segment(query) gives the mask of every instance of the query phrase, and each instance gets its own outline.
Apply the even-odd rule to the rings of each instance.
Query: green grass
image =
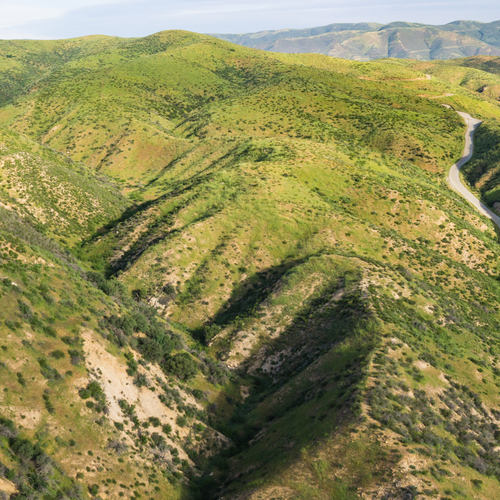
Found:
[[[20,413],[20,396],[41,407],[43,422],[53,417],[63,428],[78,422],[78,448],[65,449],[50,434],[46,447],[59,461],[81,463],[79,452],[104,453],[108,437],[119,450],[119,439],[128,435],[132,449],[101,471],[92,472],[92,485],[125,474],[129,486],[141,466],[165,439],[172,448],[160,484],[173,498],[219,491],[229,498],[239,495],[270,499],[291,491],[291,498],[357,498],[374,487],[388,493],[390,471],[397,471],[402,457],[425,457],[426,462],[398,486],[400,495],[412,493],[410,479],[416,477],[419,493],[455,495],[447,469],[485,482],[482,490],[464,484],[465,494],[487,495],[497,483],[500,461],[494,449],[500,354],[498,349],[499,245],[494,226],[448,188],[444,175],[462,151],[464,124],[455,112],[440,105],[444,101],[486,120],[477,135],[477,154],[465,172],[493,202],[496,181],[484,182],[486,164],[495,158],[497,103],[473,87],[492,75],[447,63],[390,60],[362,63],[319,56],[264,53],[188,32],[164,32],[142,39],[74,42],[80,49],[65,62],[52,62],[31,92],[19,92],[0,109],[6,158],[19,153],[30,159],[2,165],[2,204],[15,206],[1,210],[2,338],[16,337],[10,357],[28,359],[24,369],[9,363],[1,377],[10,385],[4,400],[13,413]],[[129,384],[160,397],[174,430],[163,434],[156,420],[141,420],[143,408],[120,405],[122,421],[113,422],[96,411],[103,401],[71,393],[70,379],[87,376],[82,362],[69,377],[71,359],[80,356],[82,324],[104,337],[97,341],[131,378]],[[175,377],[173,360],[182,350],[194,369],[186,381]],[[451,400],[459,400],[456,429],[446,429],[445,413],[455,411]],[[46,237],[39,232],[44,213],[49,213]],[[51,392],[42,400],[41,382],[50,384]],[[143,493],[160,499],[150,483]],[[428,73],[438,76],[430,80],[412,80]],[[472,420],[478,432],[466,438]],[[217,431],[232,440],[230,450]],[[120,184],[120,193],[102,172]],[[447,93],[456,95],[441,99],[429,99]],[[27,432],[34,440],[39,428]]]

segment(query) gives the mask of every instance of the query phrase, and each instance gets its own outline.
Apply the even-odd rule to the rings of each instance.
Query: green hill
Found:
[[[437,26],[403,22],[395,22],[385,25],[374,23],[342,24],[333,24],[321,27],[308,29],[282,30],[243,34],[216,34],[212,36],[245,46],[274,52],[295,53],[317,53],[349,59],[366,61],[386,57],[425,60],[450,59],[478,55],[500,55],[500,35],[499,30],[500,22],[484,23],[469,21],[456,21],[445,25]]]
[[[0,134],[1,147],[0,158],[1,165],[0,182],[0,206],[12,211],[33,223],[37,229],[54,238],[65,243],[79,241],[87,235],[93,234],[98,228],[115,219],[126,209],[130,202],[121,195],[114,182],[65,156],[7,129],[1,129]]]
[[[239,46],[204,35],[170,30],[141,39],[78,39],[57,44],[79,48],[47,63],[33,81],[5,71],[5,87],[13,90],[0,109],[2,156],[0,202],[0,339],[1,357],[0,490],[14,498],[224,498],[228,499],[495,498],[499,483],[500,296],[497,229],[446,186],[447,169],[461,156],[465,126],[454,109],[466,111],[485,121],[477,133],[477,154],[464,173],[470,183],[488,171],[492,182],[479,191],[493,204],[494,174],[487,163],[496,153],[495,135],[500,111],[494,88],[499,77],[485,68],[486,58],[429,62],[388,59],[372,62],[347,61],[316,54],[277,54]],[[27,54],[23,74],[30,74],[56,42],[21,42]]]

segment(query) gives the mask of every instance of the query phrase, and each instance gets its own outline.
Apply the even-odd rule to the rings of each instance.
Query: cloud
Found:
[[[0,38],[19,38],[30,34],[30,38],[65,38],[99,33],[126,37],[142,36],[166,29],[181,29],[209,33],[233,33],[286,28],[301,28],[319,26],[337,22],[375,22],[386,23],[398,20],[436,24],[442,24],[459,19],[472,19],[482,21],[492,21],[500,18],[500,8],[497,0],[481,0],[473,4],[465,1],[453,2],[447,1],[435,2],[414,0],[410,3],[404,3],[399,0],[385,0],[383,4],[372,0],[314,0],[307,2],[296,0],[247,1],[235,0],[150,0],[86,0],[46,0],[42,8],[37,0],[20,0],[20,5],[0,1]]]
[[[64,14],[64,10],[53,7],[44,7],[30,6],[29,9],[26,5],[2,4],[0,6],[0,28],[8,27],[28,23],[34,21],[44,20],[60,16]]]

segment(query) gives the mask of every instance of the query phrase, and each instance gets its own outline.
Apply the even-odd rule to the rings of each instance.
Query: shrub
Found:
[[[57,337],[57,333],[55,329],[49,325],[45,325],[42,327],[42,331],[47,335],[51,337],[55,338]]]
[[[82,399],[87,399],[91,397],[91,394],[89,390],[85,388],[83,388],[79,390],[79,394]]]
[[[84,360],[84,355],[83,351],[76,349],[71,349],[67,351],[69,355],[70,356],[72,365],[77,366]]]
[[[55,408],[51,402],[48,394],[43,394],[42,398],[43,398],[45,406],[47,410],[50,414],[54,414],[55,412]]]
[[[44,377],[45,378],[49,380],[58,380],[62,379],[62,377],[56,369],[52,368],[49,364],[46,359],[42,358],[39,358],[38,360],[40,367],[41,372]]]
[[[151,439],[154,444],[158,447],[164,446],[166,443],[166,441],[164,437],[159,434],[155,432],[151,435]]]
[[[94,496],[98,494],[99,490],[99,485],[95,484],[88,486],[89,493]]]
[[[63,351],[59,350],[55,350],[50,353],[49,356],[55,359],[61,359],[65,357],[65,353]]]
[[[193,389],[192,392],[193,396],[197,399],[205,399],[205,396],[204,391],[203,391],[199,389]]]
[[[159,343],[152,339],[148,338],[145,338],[140,341],[138,348],[143,355],[145,359],[149,361],[156,362],[160,361],[164,357],[164,352],[162,347]]]
[[[11,440],[10,445],[12,450],[20,457],[26,460],[31,460],[36,453],[36,449],[29,440],[17,437]]]
[[[100,385],[97,381],[91,381],[87,387],[87,389],[90,393],[91,395],[94,399],[99,400],[103,398],[104,397],[104,393]]]
[[[122,442],[116,440],[112,440],[108,442],[107,448],[113,451],[118,455],[120,455],[128,451],[128,445]]]
[[[149,421],[153,427],[158,427],[162,424],[161,423],[159,419],[160,418],[155,417],[149,417]]]
[[[178,425],[181,427],[185,427],[187,424],[187,418],[184,416],[178,416],[176,420],[177,425]]]
[[[198,364],[189,353],[183,352],[174,356],[169,356],[164,363],[163,367],[166,372],[174,375],[181,379],[186,380],[195,376],[198,370]]]
[[[139,387],[147,386],[151,385],[150,384],[149,380],[145,374],[139,374],[135,377],[134,382],[134,384]]]
[[[18,381],[21,386],[26,386],[26,381],[22,373],[19,372],[15,375],[17,375]]]
[[[207,326],[204,327],[203,332],[205,341],[207,344],[220,332],[222,328],[218,325],[214,324],[213,325]]]

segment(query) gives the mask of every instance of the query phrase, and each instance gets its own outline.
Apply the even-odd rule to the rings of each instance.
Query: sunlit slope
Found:
[[[0,375],[1,398],[0,495],[10,498],[57,499],[117,498],[129,491],[150,498],[186,498],[188,478],[200,476],[202,462],[230,445],[230,441],[211,427],[206,408],[220,397],[219,384],[227,383],[227,371],[217,362],[202,355],[191,340],[158,318],[155,309],[137,297],[133,298],[119,283],[84,271],[77,260],[65,249],[39,232],[28,220],[0,206]],[[191,359],[189,377],[174,361]]]
[[[37,82],[36,89],[2,110],[0,116],[3,124],[48,144],[80,161],[130,182],[130,188],[148,182],[172,161],[193,148],[192,141],[208,136],[225,135],[301,137],[323,142],[333,139],[360,139],[371,142],[374,147],[393,150],[403,157],[426,163],[423,142],[431,144],[431,168],[447,161],[448,143],[443,136],[446,121],[433,118],[445,115],[437,103],[418,96],[425,91],[451,93],[449,87],[442,83],[425,81],[425,74],[391,63],[380,66],[375,70],[358,63],[319,57],[275,55],[236,46],[212,38],[185,32],[163,32],[146,38],[123,42],[117,48],[107,48],[99,53],[79,58],[49,72]],[[388,80],[382,83],[369,78]]]
[[[359,149],[352,158],[332,146],[312,151],[309,141],[265,141],[247,153],[245,165],[230,164],[209,179],[199,176],[193,184],[184,184],[177,195],[154,203],[134,218],[119,225],[93,249],[99,253],[110,247],[130,249],[124,254],[114,254],[111,261],[132,290],[140,287],[176,320],[189,324],[195,337],[212,342],[211,350],[243,374],[250,373],[242,382],[255,396],[237,411],[228,431],[244,449],[230,463],[230,473],[219,471],[229,493],[236,495],[249,489],[254,495],[299,494],[306,483],[317,497],[350,488],[384,492],[411,487],[444,492],[456,485],[455,475],[468,474],[464,492],[477,493],[472,479],[484,482],[483,496],[495,490],[496,480],[481,473],[498,460],[469,453],[474,444],[465,438],[457,443],[454,429],[445,430],[444,412],[454,412],[453,403],[429,402],[437,390],[444,395],[451,387],[442,374],[446,374],[475,393],[474,405],[496,410],[496,335],[498,290],[495,233],[462,200],[417,167]],[[352,424],[360,437],[348,445],[341,432]],[[403,389],[409,400],[405,411],[391,403]],[[414,465],[428,484],[408,474],[406,463]],[[484,414],[485,437],[496,421]],[[468,358],[486,362],[477,373]],[[392,387],[379,394],[376,383]],[[374,355],[381,369],[369,364]],[[270,386],[256,386],[254,377]],[[389,440],[390,446],[381,448],[379,442]],[[410,390],[422,393],[414,400]],[[132,229],[137,240],[129,240]],[[468,469],[469,462],[480,469]],[[225,407],[219,418],[224,421]]]
[[[2,129],[0,133],[0,200],[1,206],[36,224],[41,231],[58,239],[66,238],[67,242],[73,242],[91,234],[97,229],[120,215],[130,202],[121,195],[114,184],[103,176],[100,177],[86,167],[56,152],[14,132]]]
[[[260,81],[269,74],[272,68],[260,69],[262,57],[251,51],[233,56],[234,49],[228,44],[214,41],[210,37],[180,32],[167,32],[131,42],[120,49],[105,51],[85,59],[71,62],[59,70],[51,73],[39,83],[39,89],[3,111],[4,120],[14,128],[64,151],[96,168],[115,173],[123,178],[144,176],[163,167],[172,158],[190,146],[183,137],[178,137],[173,121],[207,101],[226,97],[243,86]]]
[[[110,416],[102,415],[100,394],[88,404],[71,391],[73,374],[51,382],[47,396],[63,429],[75,408],[84,410],[75,452],[58,444],[71,439],[67,432],[48,440],[57,460],[77,463],[78,481],[110,499],[129,488],[148,498],[346,498],[476,497],[493,499],[498,489],[499,382],[498,242],[495,227],[446,186],[446,170],[461,154],[465,126],[451,106],[491,122],[500,110],[494,99],[465,84],[448,67],[439,75],[414,61],[385,60],[364,64],[321,56],[264,53],[187,32],[163,32],[72,61],[47,73],[35,90],[0,110],[7,137],[20,132],[46,144],[39,149],[72,165],[78,159],[123,181],[135,204],[72,249],[89,277],[49,266],[58,260],[42,256],[47,265],[37,261],[37,241],[9,243],[15,223],[6,227],[4,294],[8,301],[0,332],[15,339],[13,357],[21,359],[25,331],[34,337],[24,380],[35,377],[28,407],[40,401],[38,357],[62,373],[71,368],[62,345],[66,336],[74,337],[88,359],[78,369],[83,389],[95,376],[109,401]],[[22,425],[20,382],[10,359],[3,379],[14,394],[9,412]],[[21,263],[30,257],[37,266],[23,274]],[[52,282],[48,301],[35,290]],[[40,422],[53,418],[47,406],[40,411]],[[58,334],[42,343],[51,324]],[[11,279],[21,285],[22,306]],[[494,78],[478,69],[475,78]],[[37,441],[37,429],[23,431]],[[92,443],[84,441],[92,430]]]
[[[482,200],[491,207],[495,208],[494,204],[500,200],[500,194],[498,190],[498,144],[499,138],[498,121],[500,117],[498,110],[498,104],[500,97],[500,78],[498,68],[499,59],[495,57],[482,57],[466,58],[447,61],[422,63],[413,61],[405,63],[407,67],[421,71],[426,71],[434,78],[444,81],[468,90],[468,93],[457,92],[447,97],[440,98],[440,102],[444,102],[458,109],[466,110],[470,113],[481,118],[483,122],[476,133],[475,146],[475,152],[471,162],[465,165],[462,170],[463,178]],[[483,103],[478,103],[472,96],[480,98]]]
[[[0,40],[0,103],[4,104],[21,94],[32,91],[37,88],[38,82],[46,73],[70,61],[96,52],[100,52],[107,47],[120,45],[124,39],[102,36],[90,36],[86,37],[63,40],[17,40],[13,41],[5,40]]]
[[[224,406],[215,415],[241,450],[226,464],[217,465],[214,476],[206,475],[206,484],[235,499],[244,494],[253,498],[294,497],[307,491],[311,498],[330,498],[349,492],[349,499],[368,492],[382,497],[390,491],[442,493],[456,490],[456,475],[467,475],[462,493],[486,496],[495,490],[498,456],[476,454],[472,440],[493,448],[490,432],[496,425],[496,339],[491,333],[497,324],[498,270],[495,255],[499,252],[493,226],[447,188],[442,173],[460,155],[464,127],[454,111],[439,105],[450,102],[486,118],[499,113],[496,105],[468,90],[390,61],[369,65],[316,58],[276,56],[291,67],[287,80],[243,94],[194,110],[178,129],[192,141],[192,148],[171,162],[138,192],[148,200],[137,213],[83,248],[81,254],[154,300],[163,314],[190,327],[192,334],[243,376],[241,383],[251,396],[228,423]],[[456,428],[447,428],[444,416],[455,411],[451,397],[485,410],[480,419],[482,432],[456,440]],[[386,125],[385,133],[394,133],[393,142],[375,142],[369,137]],[[469,358],[480,361],[485,381],[469,374]],[[407,397],[404,410],[390,403],[402,393]],[[354,109],[353,101],[360,107],[343,118],[339,109]],[[295,84],[292,70],[305,77]],[[349,427],[360,437],[346,438]],[[450,385],[455,379],[470,391]],[[457,429],[469,424],[460,417]]]
[[[500,58],[491,56],[485,56],[481,57],[475,57],[460,59],[455,61],[456,64],[467,67],[478,69],[487,72],[495,74],[500,74]]]

